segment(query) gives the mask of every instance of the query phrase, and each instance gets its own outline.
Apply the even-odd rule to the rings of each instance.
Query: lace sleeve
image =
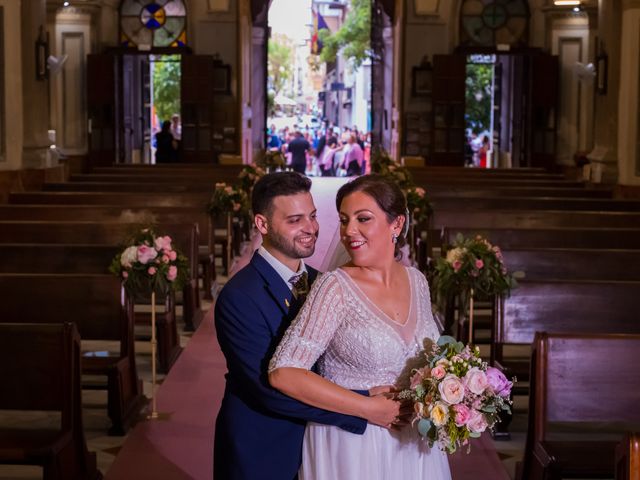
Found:
[[[418,290],[424,304],[424,311],[423,311],[426,333],[427,331],[427,337],[436,342],[440,336],[441,328],[434,318],[431,301],[430,290],[428,282],[425,276],[420,272],[416,270],[415,274],[418,280],[417,285]]]
[[[336,274],[331,272],[323,275],[315,281],[301,311],[286,331],[269,364],[269,372],[281,367],[293,367],[310,369],[326,349],[343,318],[343,307],[342,288]]]

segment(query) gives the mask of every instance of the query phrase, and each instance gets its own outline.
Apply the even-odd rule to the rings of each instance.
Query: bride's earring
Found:
[[[393,244],[397,244],[398,240],[398,235],[394,232],[392,235],[392,242]]]

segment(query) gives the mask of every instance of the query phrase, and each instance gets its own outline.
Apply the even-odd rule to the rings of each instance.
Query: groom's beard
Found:
[[[300,234],[293,238],[288,238],[273,230],[269,232],[269,243],[276,249],[290,258],[307,258],[313,255],[319,232],[316,232],[312,234]],[[313,239],[309,242],[303,242],[300,240],[310,236]]]

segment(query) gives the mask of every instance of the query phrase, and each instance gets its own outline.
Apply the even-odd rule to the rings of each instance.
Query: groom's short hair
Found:
[[[251,203],[253,214],[260,214],[268,217],[272,214],[273,198],[280,196],[286,196],[309,192],[311,188],[311,180],[302,174],[295,172],[277,172],[264,175],[253,187]]]

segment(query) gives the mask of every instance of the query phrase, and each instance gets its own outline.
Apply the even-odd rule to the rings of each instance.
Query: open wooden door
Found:
[[[213,109],[214,61],[212,56],[204,55],[182,55],[181,62],[181,102],[182,124],[182,163],[212,163],[216,160],[213,148],[213,130],[212,121]]]
[[[532,137],[530,166],[549,169],[555,166],[557,138],[557,128],[559,65],[557,56],[539,53],[531,56],[531,127]]]
[[[432,143],[433,149],[432,158],[427,160],[427,165],[446,166],[464,166],[465,126],[465,105],[466,55],[434,55],[433,62],[433,87],[432,91],[433,113],[433,136]]]
[[[111,166],[116,160],[116,138],[117,110],[116,91],[119,66],[117,56],[108,54],[88,54],[87,59],[87,94],[89,145],[88,165],[89,169],[99,166]]]

